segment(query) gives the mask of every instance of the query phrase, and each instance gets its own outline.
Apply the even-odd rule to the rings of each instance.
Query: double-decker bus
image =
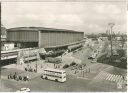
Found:
[[[53,80],[57,82],[65,82],[66,80],[66,72],[64,70],[56,69],[48,68],[46,69],[45,69],[43,74],[41,76],[42,79],[46,79]]]

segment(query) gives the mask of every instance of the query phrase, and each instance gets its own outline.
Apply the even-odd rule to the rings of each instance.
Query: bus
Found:
[[[58,69],[46,68],[48,69],[44,69],[44,72],[41,76],[42,79],[46,79],[47,81],[47,79],[56,81],[57,82],[65,82],[66,80],[66,72],[63,70]]]

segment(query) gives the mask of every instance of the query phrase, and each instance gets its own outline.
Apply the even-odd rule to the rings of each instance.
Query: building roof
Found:
[[[59,69],[50,68],[46,68],[45,70],[44,68],[44,71],[48,71],[61,72],[65,72],[65,70]]]
[[[78,31],[70,30],[64,29],[60,29],[52,28],[38,27],[17,27],[15,28],[11,28],[7,30],[10,31],[16,31],[21,30],[19,31],[23,30],[21,31],[27,31],[25,30],[30,31],[54,31],[57,32],[55,31],[60,32],[58,31],[65,32],[80,32]]]

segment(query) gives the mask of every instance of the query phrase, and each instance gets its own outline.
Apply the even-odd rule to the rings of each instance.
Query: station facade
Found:
[[[73,30],[57,29],[51,28],[35,27],[18,27],[16,28],[11,28],[7,30],[7,41],[10,42],[14,42],[15,44],[15,46],[22,48],[36,47],[43,48],[52,48],[68,46],[78,44],[82,42],[83,42],[84,38],[84,32],[72,31]]]

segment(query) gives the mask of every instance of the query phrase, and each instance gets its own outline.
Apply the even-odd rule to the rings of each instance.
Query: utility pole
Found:
[[[36,62],[36,73],[37,71],[37,60]]]
[[[110,48],[111,53],[110,60],[112,62],[113,48],[113,41],[112,43],[113,37],[113,28],[115,24],[114,23],[110,23],[108,24],[109,26],[109,34],[110,40],[110,44],[111,50]]]
[[[38,69],[38,63],[40,60],[39,49],[36,49],[37,56],[36,67],[36,73]]]
[[[1,67],[2,67],[0,62],[0,81],[1,79]],[[1,60],[1,59],[0,58],[0,60]]]

